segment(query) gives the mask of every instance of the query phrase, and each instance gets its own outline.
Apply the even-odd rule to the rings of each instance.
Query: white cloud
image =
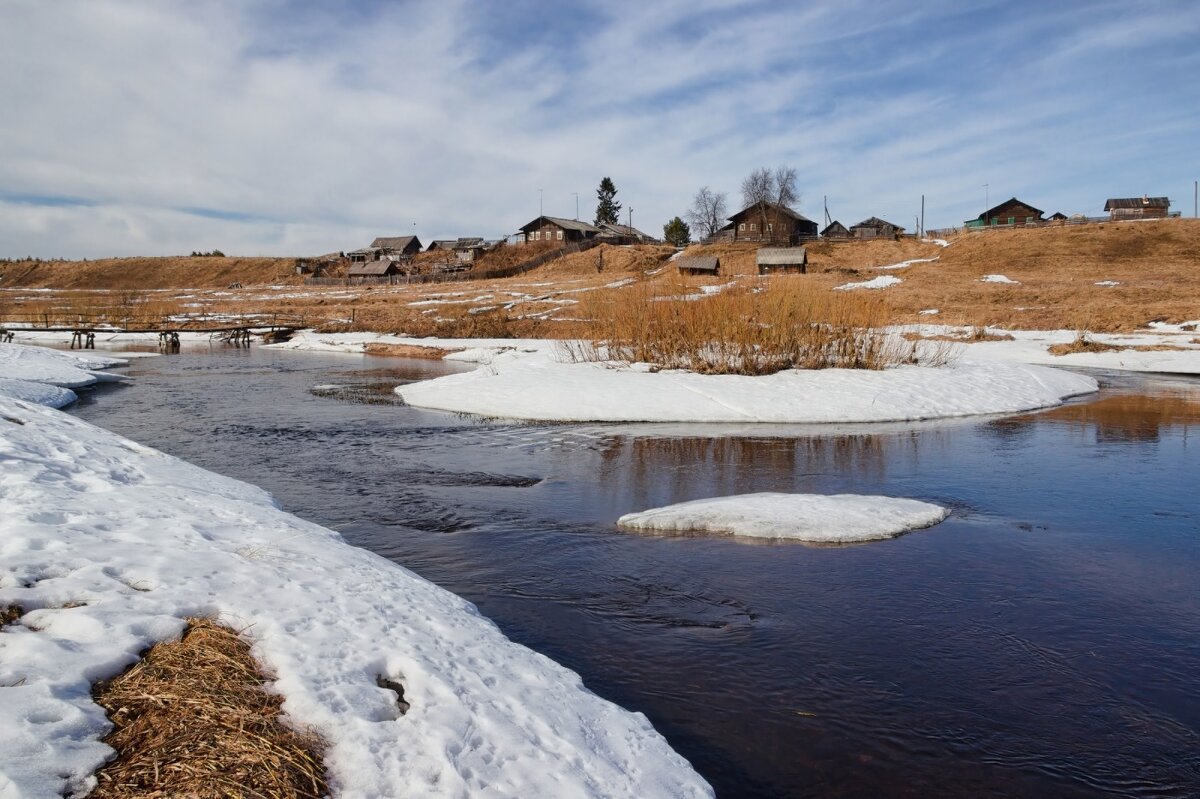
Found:
[[[594,4],[573,27],[570,7],[561,7],[563,37],[527,35],[513,6],[486,22],[469,0],[353,7],[297,6],[284,1],[149,4],[127,0],[11,0],[0,7],[0,101],[8,121],[0,129],[0,197],[26,199],[0,205],[0,255],[86,256],[219,249],[229,252],[295,254],[350,248],[375,235],[416,230],[425,238],[509,233],[536,214],[541,187],[547,213],[572,216],[578,191],[582,216],[591,216],[598,178],[611,174],[637,226],[654,233],[704,184],[735,191],[742,175],[756,166],[791,162],[800,168],[805,212],[817,218],[823,193],[846,223],[875,213],[909,225],[925,192],[931,225],[954,224],[980,211],[982,183],[990,183],[994,200],[1017,194],[1050,210],[1087,210],[1110,185],[1145,184],[1138,191],[1183,193],[1175,158],[1195,136],[1197,89],[1182,81],[1122,97],[1123,83],[1081,82],[1072,57],[1093,65],[1095,53],[1114,47],[1160,71],[1170,37],[1158,17],[1136,24],[1132,44],[1113,37],[1114,21],[1050,13],[1000,18],[984,29],[955,6],[891,13],[866,4],[794,6],[716,1]],[[28,202],[36,196],[86,198],[92,205],[42,206]],[[1183,7],[1175,27],[1195,26],[1200,15]],[[207,208],[232,220],[181,211]]]

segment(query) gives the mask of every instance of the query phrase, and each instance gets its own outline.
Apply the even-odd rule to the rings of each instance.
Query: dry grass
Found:
[[[11,624],[20,618],[23,614],[22,609],[18,606],[13,605],[11,606],[0,606],[0,627]]]
[[[6,264],[1,267],[4,287],[38,287],[134,290],[187,287],[223,288],[234,283],[251,284],[301,284],[304,278],[295,274],[295,258],[237,257],[203,257],[173,256],[169,257],[140,257],[77,261],[40,261]]]
[[[806,285],[802,277],[778,277],[741,283],[707,296],[687,295],[690,286],[679,280],[644,283],[630,289],[594,293],[580,304],[580,313],[590,319],[590,344],[567,350],[575,360],[614,360],[650,363],[662,368],[685,369],[699,373],[761,375],[792,368],[808,369],[835,368],[881,369],[913,358],[913,347],[877,331],[887,319],[887,310],[877,299],[818,291]]]
[[[281,698],[268,693],[247,645],[232,631],[208,619],[192,619],[181,641],[156,644],[142,660],[118,678],[95,686],[95,700],[107,710],[115,728],[104,740],[118,752],[117,758],[98,772],[99,787],[90,796],[96,799],[139,797],[321,797],[328,793],[320,756],[321,742],[314,735],[298,733],[284,726],[280,718]]]
[[[439,360],[450,354],[462,350],[401,344],[375,343],[367,343],[364,348],[365,354],[379,356],[435,360]]]

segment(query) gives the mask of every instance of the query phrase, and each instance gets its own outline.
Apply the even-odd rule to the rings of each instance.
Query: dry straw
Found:
[[[100,785],[90,796],[94,799],[138,797],[319,797],[328,794],[320,755],[321,741],[312,733],[299,733],[285,726],[280,719],[282,698],[264,691],[264,682],[246,644],[233,631],[209,619],[191,619],[182,640],[154,645],[143,659],[119,677],[96,686],[93,696],[107,711],[115,728],[104,740],[117,751],[117,758],[96,774]]]
[[[786,369],[819,369],[826,368],[881,369],[914,360],[914,345],[882,331],[888,319],[887,307],[874,298],[833,294],[806,285],[802,278],[773,277],[746,281],[698,293],[679,280],[644,283],[622,291],[597,293],[581,302],[580,313],[591,320],[591,334],[586,344],[569,348],[568,355],[576,360],[613,360],[650,363],[662,368],[683,369],[705,374],[766,375]]]

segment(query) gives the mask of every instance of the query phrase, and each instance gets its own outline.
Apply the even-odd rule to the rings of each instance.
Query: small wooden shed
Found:
[[[847,239],[851,238],[851,233],[840,221],[834,220],[821,231],[820,236],[826,239]]]
[[[715,276],[719,275],[720,265],[718,256],[686,256],[676,259],[677,268],[680,274]]]
[[[347,274],[348,278],[371,278],[384,277],[401,274],[400,262],[391,260],[372,261],[352,263],[349,268]]]
[[[765,274],[781,272],[805,273],[807,260],[805,247],[789,247],[787,248],[762,248],[757,251],[756,261],[759,274]]]

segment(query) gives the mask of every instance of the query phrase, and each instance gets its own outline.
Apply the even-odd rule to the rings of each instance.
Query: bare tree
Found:
[[[712,238],[723,227],[727,214],[727,201],[725,193],[714,191],[707,186],[698,190],[686,215],[688,220],[702,239]]]
[[[741,187],[744,206],[748,208],[761,203],[774,201],[775,185],[774,174],[768,168],[761,168],[753,171],[743,180]]]
[[[799,202],[799,196],[796,189],[797,171],[794,167],[786,166],[778,166],[774,173],[774,202],[778,205],[789,209],[794,203]]]

